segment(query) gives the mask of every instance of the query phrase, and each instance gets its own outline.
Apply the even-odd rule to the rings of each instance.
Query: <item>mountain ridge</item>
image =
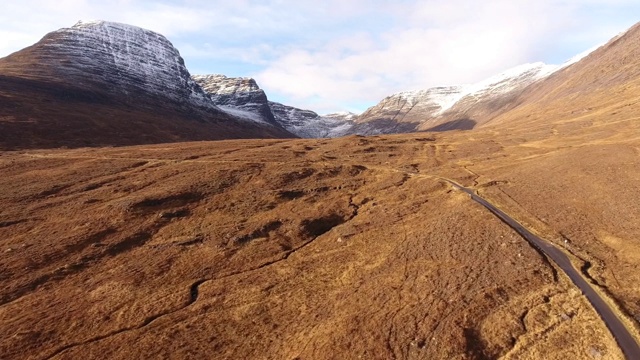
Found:
[[[266,94],[258,85],[254,79],[246,77],[233,78],[220,74],[212,74],[208,75],[192,75],[191,78],[206,92],[213,103],[227,113],[234,113],[234,108],[240,110],[245,111],[249,114],[257,114],[259,118],[248,115],[243,115],[250,119],[258,122],[262,121],[280,127],[275,118],[268,105],[268,100]]]
[[[207,75],[193,75],[192,77],[209,95],[213,102],[225,112],[242,116],[257,122],[266,122],[282,128],[298,136],[305,138],[313,138],[334,137],[346,135],[352,124],[354,114],[346,112],[320,116],[315,111],[301,109],[269,100],[265,92],[260,88],[255,79],[248,77],[230,77],[220,74],[211,74]]]
[[[190,75],[177,49],[163,35],[129,25],[104,21],[82,21],[69,28],[65,28],[49,33],[39,42],[0,60],[0,80],[4,80],[3,100],[8,101],[8,94],[17,89],[37,90],[54,97],[57,105],[66,100],[85,103],[122,106],[130,111],[141,111],[136,116],[141,119],[157,113],[191,121],[190,125],[181,130],[173,125],[162,136],[148,135],[160,127],[147,123],[150,119],[135,123],[144,125],[143,142],[216,139],[244,137],[333,137],[349,135],[373,135],[422,131],[470,130],[494,121],[531,100],[526,98],[538,84],[565,72],[594,52],[595,48],[575,56],[562,65],[548,65],[539,62],[519,65],[475,84],[436,87],[422,90],[406,91],[390,95],[360,114],[332,114],[321,116],[314,112],[270,101],[255,79],[244,77],[235,78],[222,75]],[[17,144],[15,134],[21,134],[20,127],[29,127],[35,117],[18,115],[23,121],[4,121],[10,131],[3,141]],[[636,26],[612,39],[609,43],[614,44],[627,38]],[[197,130],[197,123],[208,124],[222,129]],[[111,137],[121,138],[127,127],[122,125]],[[11,105],[10,101],[5,104],[6,119],[11,119]],[[100,129],[111,127],[105,119],[99,119]],[[38,129],[32,128],[25,133],[44,135]],[[124,144],[136,143],[132,134]],[[77,118],[87,124],[85,113]],[[92,140],[83,139],[82,143],[90,145]],[[58,122],[54,127],[61,128],[64,123]],[[535,95],[540,100],[548,95]],[[109,144],[106,139],[97,143]],[[58,142],[51,140],[49,147]]]
[[[549,65],[541,62],[521,64],[476,83],[464,85],[440,86],[421,90],[405,91],[389,95],[360,114],[351,114],[346,117],[335,115],[320,116],[311,110],[304,110],[277,103],[270,105],[274,120],[289,131],[301,137],[334,137],[354,134],[359,135],[374,135],[423,131],[469,130],[486,123],[518,105],[516,101],[524,89],[579,61],[595,49],[594,48],[571,58],[561,65]],[[259,87],[255,79],[249,77],[229,78],[223,75],[208,75],[211,80],[220,84],[208,86],[213,99],[222,99],[218,104],[230,104],[238,109],[256,113],[267,120],[266,111],[253,109],[254,103],[244,100],[252,92],[259,90],[262,95],[267,95]],[[230,87],[222,82],[237,82],[236,87]],[[242,86],[241,82],[250,82],[252,86]],[[225,88],[226,93],[222,96],[217,93]],[[261,106],[265,108],[263,98]]]
[[[640,57],[640,22],[594,50],[569,67],[565,67],[525,90],[518,99],[518,106],[508,113],[499,115],[487,125],[494,126],[522,126],[523,122],[531,122],[531,119],[541,119],[549,117],[568,120],[577,117],[581,118],[593,116],[608,110],[613,114],[627,113],[637,105],[637,91],[640,86],[640,61],[636,60]]]
[[[268,124],[260,124],[225,113],[211,101],[206,92],[192,80],[177,49],[163,35],[130,25],[104,21],[83,22],[48,33],[38,43],[0,59],[0,120],[3,130],[0,140],[0,147],[11,148],[34,147],[129,145],[146,143],[255,137],[294,137],[285,130]]]
[[[443,130],[470,129],[483,124],[490,120],[494,114],[509,110],[518,94],[528,86],[548,76],[562,67],[539,62],[519,65],[474,84],[432,88],[424,90],[397,93],[387,97],[368,109],[355,120],[357,124],[352,132],[364,135],[378,133],[395,132],[394,129],[399,127],[402,132],[408,131],[429,130],[439,131]]]

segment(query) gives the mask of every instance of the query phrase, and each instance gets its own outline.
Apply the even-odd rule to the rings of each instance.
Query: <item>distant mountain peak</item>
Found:
[[[219,74],[211,74],[207,75],[193,75],[192,79],[206,92],[213,103],[227,113],[236,116],[252,121],[260,123],[266,123],[277,127],[281,127],[276,121],[272,112],[269,106],[267,96],[254,79],[246,77],[229,77]]]
[[[322,115],[323,117],[330,118],[339,119],[349,121],[353,121],[359,114],[348,111],[338,111],[340,112],[336,112]]]
[[[266,122],[282,128],[298,136],[308,138],[332,137],[344,135],[350,128],[356,115],[352,113],[332,114],[321,116],[311,110],[305,110],[269,101],[265,93],[253,78],[243,77],[229,77],[217,74],[209,75],[196,75],[192,77],[209,95],[213,102],[225,112],[258,122]]]

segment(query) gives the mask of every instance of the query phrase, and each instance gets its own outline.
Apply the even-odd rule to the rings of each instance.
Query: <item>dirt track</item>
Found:
[[[535,235],[509,216],[492,204],[479,196],[471,189],[463,187],[458,184],[451,182],[456,188],[470,195],[474,201],[478,202],[494,214],[522,236],[533,246],[554,261],[554,262],[571,280],[584,294],[607,326],[616,340],[622,351],[628,359],[633,359],[640,358],[640,347],[627,325],[624,324],[616,314],[617,309],[610,306],[605,299],[603,299],[595,288],[586,280],[584,276],[572,263],[567,254],[551,243]]]

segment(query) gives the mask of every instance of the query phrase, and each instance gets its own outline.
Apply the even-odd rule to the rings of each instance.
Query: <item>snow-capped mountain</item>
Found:
[[[353,121],[357,118],[358,114],[351,112],[347,111],[343,111],[341,112],[331,113],[323,115],[322,116],[324,117],[347,121]]]
[[[218,74],[211,75],[195,75],[191,77],[204,91],[208,93],[212,101],[225,112],[256,121],[268,123],[279,126],[276,122],[269,106],[267,97],[264,91],[259,87],[254,79],[245,77],[234,78]]]
[[[516,105],[516,99],[526,87],[548,76],[561,67],[558,66],[539,63],[524,64],[510,69],[475,84],[464,86],[459,98],[447,108],[440,112],[439,116],[422,122],[417,129],[448,130],[454,128],[470,129],[477,125],[485,123],[498,114],[509,110]]]
[[[517,106],[516,101],[523,91],[531,85],[539,82],[581,60],[598,48],[595,47],[573,57],[561,65],[550,65],[539,62],[520,65],[475,84],[433,88],[425,90],[402,92],[387,97],[355,119],[356,123],[348,133],[366,135],[427,130],[437,131],[459,129],[469,129],[482,124]]]
[[[349,113],[342,113],[320,116],[313,111],[300,109],[274,102],[269,101],[265,93],[253,78],[241,77],[235,78],[217,74],[215,75],[196,75],[192,77],[209,95],[213,102],[221,109],[227,113],[260,122],[270,123],[283,128],[299,137],[308,138],[334,137],[344,135],[351,128],[355,114]]]
[[[25,127],[33,126],[47,143],[68,145],[64,141],[79,141],[83,144],[122,144],[247,137],[291,137],[291,134],[278,127],[255,122],[225,113],[212,102],[209,96],[191,77],[178,51],[163,35],[130,25],[104,21],[81,22],[71,27],[51,32],[36,44],[0,59],[0,86],[11,88],[17,100],[21,94],[17,88],[43,104],[38,107],[25,105],[25,109],[56,107],[35,122],[14,125],[17,136],[25,131]],[[56,126],[54,131],[43,131],[46,126]],[[62,139],[67,128],[70,132],[67,140]],[[87,136],[78,140],[78,134],[86,132]],[[110,106],[107,110],[97,110],[99,106]],[[53,121],[55,114],[60,114],[60,119]],[[2,131],[10,131],[9,126]]]
[[[369,135],[412,131],[426,118],[436,117],[451,106],[464,95],[464,88],[460,86],[451,86],[449,87],[438,87],[425,90],[402,92],[388,96],[374,106],[368,109],[355,119],[356,125],[349,132],[365,135]]]
[[[356,115],[352,113],[338,113],[321,116],[314,112],[309,110],[304,110],[274,102],[269,102],[270,107],[275,117],[277,122],[290,132],[304,138],[318,138],[337,137],[346,135],[354,124],[353,119]]]
[[[537,81],[544,78],[554,71],[559,67],[540,63],[522,65],[511,69],[476,84],[433,88],[424,90],[397,93],[386,98],[376,105],[368,109],[356,119],[356,125],[350,132],[364,135],[394,132],[401,132],[432,129],[439,130],[438,126],[446,123],[465,120],[455,124],[464,124],[465,128],[471,128],[476,124],[484,122],[489,112],[504,111],[506,107],[511,106],[511,100],[521,92],[524,88]],[[444,129],[452,129],[445,126]]]
[[[80,86],[96,88],[118,94],[125,94],[135,101],[141,95],[153,95],[193,106],[208,108],[215,108],[202,90],[191,78],[178,51],[163,35],[130,25],[104,21],[80,22],[69,28],[65,28],[49,33],[37,44],[29,49],[36,61],[29,66],[29,78],[43,78],[50,81],[53,75]]]

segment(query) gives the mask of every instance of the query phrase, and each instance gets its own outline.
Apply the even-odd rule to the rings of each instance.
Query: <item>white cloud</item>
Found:
[[[486,1],[464,0],[374,0],[328,0],[323,2],[282,0],[259,1],[255,0],[219,0],[145,1],[119,0],[108,2],[93,0],[22,0],[7,2],[0,13],[0,57],[31,44],[51,30],[70,26],[80,19],[104,19],[132,24],[163,33],[178,47],[188,64],[197,64],[198,72],[220,73],[219,64],[233,62],[251,69],[258,82],[271,96],[301,107],[307,107],[321,112],[352,108],[356,104],[373,103],[394,92],[443,85],[474,82],[521,63],[539,61],[561,61],[607,39],[635,22],[634,16],[640,9],[637,0],[490,0]]]
[[[498,0],[481,2],[465,0],[411,2],[396,10],[394,16],[407,20],[378,34],[373,39],[365,37],[361,40],[347,36],[334,39],[319,47],[285,52],[255,77],[268,92],[283,94],[302,107],[317,104],[320,98],[324,104],[347,104],[365,99],[373,103],[394,92],[438,86],[475,82],[522,63],[547,60],[536,56],[543,54],[539,49],[563,38],[586,39],[561,61],[593,45],[594,41],[604,41],[615,33],[610,31],[603,38],[602,33],[616,27],[615,21],[604,22],[599,18],[597,30],[587,31],[582,28],[591,18],[580,13],[585,3],[577,1],[524,1]],[[345,54],[335,50],[335,41],[347,49],[351,43],[351,51]],[[590,7],[607,3],[603,1],[592,1]],[[630,1],[617,1],[624,6]]]
[[[512,6],[505,2],[499,10],[486,5],[474,5],[466,12],[458,10],[464,7],[459,0],[456,6],[424,3],[405,8],[404,12],[395,15],[409,19],[408,24],[391,28],[374,37],[363,34],[342,37],[327,43],[324,47],[287,52],[256,76],[264,88],[290,96],[296,101],[302,101],[306,98],[330,98],[329,103],[347,103],[360,100],[365,96],[371,101],[375,101],[393,92],[476,81],[512,66],[526,61],[526,37],[531,36],[526,23],[520,22],[512,16],[505,22],[504,17]]]

